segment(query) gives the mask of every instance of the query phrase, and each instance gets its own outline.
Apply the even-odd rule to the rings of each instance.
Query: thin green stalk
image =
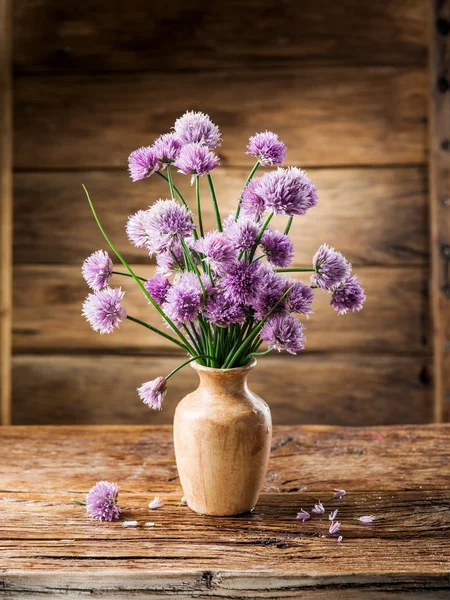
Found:
[[[284,233],[286,235],[288,235],[289,232],[293,221],[293,216],[290,216],[287,223]]]
[[[275,271],[280,273],[289,272],[313,272],[316,270],[313,268],[284,268],[280,269],[275,269]]]
[[[249,257],[249,262],[252,262],[257,248],[265,231],[274,215],[273,211],[267,217],[260,229]]]
[[[201,210],[200,193],[200,178],[196,175],[195,181],[196,195],[197,207],[198,217],[200,236],[203,237],[204,235],[203,225],[202,218]]]
[[[223,368],[228,368],[228,365],[233,365],[236,360],[239,356],[246,348],[247,346],[251,344],[255,337],[263,327],[267,320],[277,307],[284,299],[291,290],[293,286],[290,286],[277,302],[268,314],[252,329],[240,347],[233,356]]]
[[[240,213],[241,205],[243,193],[249,182],[250,182],[254,175],[260,164],[260,163],[261,162],[257,161],[252,169],[249,174],[244,185],[243,190],[240,197],[237,209],[235,215],[235,220],[236,222],[238,218]]]
[[[253,352],[248,355],[250,356],[261,356],[266,355],[273,351],[273,348],[271,348],[267,350],[262,352]]]
[[[171,198],[174,200],[175,198],[174,187],[171,173],[171,169],[170,165],[167,165],[167,177],[170,190],[171,194]]]
[[[183,363],[178,366],[174,369],[165,377],[166,381],[171,377],[178,371],[189,363],[199,359],[208,358],[214,358],[207,355],[201,355],[193,357],[192,357]]]
[[[252,260],[252,263],[254,263],[260,260],[266,256],[266,254],[262,254]]]
[[[131,316],[127,314],[127,319],[143,326],[165,338],[177,345],[183,349],[186,350],[185,346],[175,338],[166,333],[139,319]]]
[[[120,272],[116,271],[112,271],[111,273],[117,275],[128,277],[133,277],[131,274],[127,273]],[[147,281],[147,279],[136,275],[136,277],[142,281]]]
[[[193,349],[183,334],[153,299],[137,276],[113,244],[109,238],[100,222],[86,187],[82,184],[84,190],[88,200],[92,213],[99,228],[105,239],[113,251],[136,282],[145,296],[156,309],[168,324],[179,337],[185,345],[185,349],[191,354],[194,354]]]
[[[223,232],[221,219],[218,206],[216,195],[212,178],[210,174],[206,175],[208,183],[215,214],[217,228],[219,232]]]
[[[80,505],[85,506],[86,506],[87,503],[82,501],[77,500],[72,498],[71,501]]]
[[[189,262],[192,268],[198,279],[202,290],[203,299],[206,304],[207,296],[203,281],[201,277],[200,273],[188,249],[184,238],[181,238],[185,259],[185,263]]]

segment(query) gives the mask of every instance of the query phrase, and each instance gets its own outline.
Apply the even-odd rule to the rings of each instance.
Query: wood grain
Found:
[[[303,265],[309,263],[319,244],[324,241],[337,248],[355,265],[393,265],[426,264],[428,257],[426,172],[421,168],[405,168],[309,169],[308,173],[318,187],[320,198],[318,207],[303,217],[295,220],[291,232],[296,251],[296,262]],[[14,180],[14,263],[78,264],[96,248],[104,243],[92,216],[80,185],[85,184],[91,195],[106,231],[131,262],[148,263],[148,257],[140,250],[135,249],[125,238],[124,229],[127,217],[157,199],[168,195],[168,186],[161,178],[153,177],[148,181],[133,184],[124,168],[123,172],[95,171],[52,173],[16,173]],[[232,168],[220,168],[213,173],[222,215],[226,216],[236,206],[236,202],[248,173],[246,169]],[[215,228],[215,222],[206,182],[201,181],[203,219],[206,229]],[[187,177],[175,175],[176,183],[191,206],[195,207],[194,194]],[[281,217],[273,225],[284,229],[286,219]]]
[[[207,3],[201,0],[174,0],[168,5],[130,0],[124,12],[122,3],[116,0],[106,3],[101,0],[91,0],[83,5],[83,12],[74,0],[67,0],[56,9],[50,0],[16,0],[15,5],[15,68],[17,72],[72,72],[201,69],[214,69],[218,66],[239,69],[250,67],[315,64],[425,64],[427,48],[426,31],[426,3],[419,0],[379,0],[370,6],[357,0],[315,2],[308,0],[281,3],[275,8],[271,0],[255,0],[248,6],[238,0],[231,0],[225,4],[216,0]]]
[[[426,142],[426,102],[427,74],[424,68],[373,67],[365,69],[337,67],[331,68],[269,71],[259,70],[178,74],[157,74],[49,77],[51,76],[17,78],[15,84],[15,167],[19,169],[41,169],[96,168],[124,166],[131,150],[151,143],[156,136],[170,128],[176,118],[188,108],[206,111],[223,131],[224,143],[220,150],[222,165],[252,165],[251,157],[245,156],[245,146],[250,135],[265,129],[275,130],[289,146],[288,163],[304,166],[420,164],[425,162]]]
[[[430,292],[433,323],[433,346],[436,368],[434,403],[435,420],[439,422],[450,418],[448,406],[450,398],[450,213],[450,179],[449,156],[450,132],[450,103],[448,91],[442,87],[444,82],[448,86],[448,81],[450,62],[450,44],[447,35],[443,34],[439,25],[440,20],[448,25],[450,18],[450,1],[435,1],[430,3],[431,10],[430,61],[430,154],[429,169],[430,191],[430,241],[432,265],[431,271]]]
[[[338,599],[443,598],[448,596],[450,474],[448,470],[450,430],[449,426],[350,428],[288,426],[276,429],[265,489],[254,512],[237,518],[199,517],[180,504],[181,490],[176,473],[170,427],[21,427],[5,429],[1,437],[2,451],[9,459],[0,463],[2,518],[0,522],[0,546],[2,554],[1,587],[10,598],[46,596],[71,598],[96,595],[120,598],[141,596],[189,598],[193,597]],[[83,508],[70,502],[72,497],[82,498],[92,484],[100,479],[117,480],[121,487],[119,499],[124,520],[138,520],[138,528],[126,529],[119,523],[98,523],[88,519]],[[329,511],[338,508],[344,542],[340,544],[327,535],[329,522],[326,514],[301,524],[295,517],[300,507],[308,509],[320,498]],[[150,513],[146,503],[157,493],[165,501],[165,508]],[[354,519],[363,514],[373,514],[376,522],[366,527]],[[335,486],[348,490],[343,500],[331,500]],[[149,519],[157,524],[152,528],[143,527]]]
[[[308,350],[322,351],[395,352],[400,353],[425,352],[428,347],[427,301],[426,297],[427,275],[423,269],[411,268],[365,268],[357,269],[368,297],[362,312],[338,316],[329,305],[329,296],[316,289],[315,312],[305,323]],[[174,351],[174,345],[137,324],[127,321],[112,334],[102,336],[93,332],[81,314],[81,305],[89,290],[81,276],[79,267],[31,265],[15,267],[14,283],[13,347],[17,351],[66,351],[70,349],[122,352],[126,349],[150,352],[164,350]],[[128,277],[112,276],[111,285],[120,285],[127,291],[124,304],[129,314],[159,327],[163,326],[159,314],[147,304],[138,287]],[[149,278],[154,272],[154,267],[140,265],[136,270],[138,275]]]
[[[274,424],[300,423],[305,424],[365,425],[430,422],[432,418],[431,396],[432,392],[429,359],[424,357],[363,356],[355,354],[313,356],[305,354],[297,357],[277,356],[273,355],[260,358],[255,372],[251,374],[249,384],[252,390],[270,403]],[[184,359],[175,357],[155,357],[76,355],[15,355],[13,362],[13,423],[18,425],[75,424],[171,424],[175,408],[180,399],[197,387],[198,378],[192,368],[186,367],[172,378],[162,411],[150,411],[138,398],[136,388],[144,382],[168,373]]]
[[[12,246],[13,242],[12,223],[12,114],[12,57],[11,53],[12,37],[12,8],[10,0],[0,0],[0,148],[0,384],[0,423],[6,425],[10,423],[11,413],[11,339],[12,317]]]

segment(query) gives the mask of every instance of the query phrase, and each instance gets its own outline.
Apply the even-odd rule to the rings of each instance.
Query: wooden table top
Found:
[[[359,428],[296,426],[275,428],[271,460],[265,488],[253,513],[231,518],[201,517],[179,504],[182,495],[174,459],[170,426],[138,427],[14,427],[0,429],[0,596],[38,598],[43,594],[76,598],[97,594],[106,597],[248,598],[357,599],[390,598],[400,592],[417,599],[450,597],[450,425]],[[124,529],[122,522],[102,523],[89,519],[84,508],[71,502],[73,497],[82,499],[93,484],[104,479],[120,484],[119,505],[124,509],[122,520],[138,520],[138,527]],[[300,508],[309,509],[320,499],[328,512],[305,523],[295,519]],[[338,507],[343,539],[342,544],[328,535],[328,513]],[[163,509],[150,511],[146,505],[157,494],[166,503]],[[355,517],[373,514],[376,520],[370,525],[362,525]],[[343,500],[333,499],[334,487],[348,490]],[[150,520],[156,527],[145,527]]]

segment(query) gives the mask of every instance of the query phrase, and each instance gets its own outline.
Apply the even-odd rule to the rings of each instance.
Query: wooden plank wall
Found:
[[[0,0],[0,424],[5,425],[10,424],[11,414],[11,348],[12,310],[12,66],[12,13],[10,0]]]
[[[80,305],[87,290],[80,277],[80,263],[91,251],[104,246],[82,194],[81,183],[87,184],[104,224],[123,252],[145,274],[153,272],[144,255],[127,244],[123,229],[127,215],[168,193],[157,180],[132,185],[125,170],[128,152],[166,131],[186,108],[207,111],[220,126],[225,140],[220,152],[222,167],[215,177],[222,205],[231,207],[252,161],[244,154],[247,137],[260,130],[274,129],[289,146],[288,162],[308,169],[321,193],[320,207],[297,221],[292,231],[297,247],[296,264],[306,263],[321,242],[331,243],[347,255],[360,275],[369,297],[364,312],[339,318],[332,312],[325,297],[318,297],[316,313],[307,323],[308,349],[301,357],[266,356],[252,378],[252,387],[272,404],[275,422],[358,424],[427,422],[432,419],[431,351],[428,296],[427,169],[427,3],[423,0],[363,2],[359,0],[236,1],[175,0],[169,4],[130,2],[95,0],[81,4],[72,0],[56,5],[52,0],[16,0],[14,8],[15,39],[14,316],[14,384],[13,417],[15,423],[67,423],[170,422],[176,401],[196,383],[190,368],[174,377],[164,412],[151,414],[138,401],[134,388],[142,382],[171,369],[178,362],[173,350],[131,324],[110,336],[96,336],[80,316]],[[132,286],[127,286],[129,313],[153,319]]]

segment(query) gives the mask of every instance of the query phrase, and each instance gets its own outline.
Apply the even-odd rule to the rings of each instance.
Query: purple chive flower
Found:
[[[122,511],[117,505],[119,490],[117,483],[110,483],[106,481],[101,481],[91,488],[86,497],[86,509],[90,517],[100,520],[109,521],[120,518],[118,517]]]
[[[150,147],[141,147],[131,153],[128,159],[128,164],[130,176],[133,182],[149,177],[159,168],[159,163],[154,150]]]
[[[288,236],[277,230],[269,230],[271,229],[265,231],[261,240],[261,246],[266,256],[269,263],[278,268],[285,268],[290,265],[294,254],[294,245]]]
[[[185,264],[182,249],[180,246],[174,246],[171,250],[159,253],[156,257],[157,269],[157,273],[168,276],[172,274],[175,271],[185,268]]]
[[[336,521],[337,522],[331,522],[329,529],[329,533],[333,535],[339,532],[341,523]]]
[[[329,518],[330,521],[334,521],[336,518],[338,511],[338,509],[334,510],[331,514],[330,512],[328,519]]]
[[[173,133],[168,133],[160,136],[154,143],[152,147],[156,157],[163,168],[174,163],[180,152],[182,144]]]
[[[244,189],[242,193],[241,206],[241,214],[251,218],[257,221],[260,219],[266,208],[264,199],[260,192],[260,183],[262,178],[256,178],[251,180],[247,186]]]
[[[107,252],[102,250],[98,250],[86,258],[82,266],[82,275],[85,280],[91,289],[95,291],[98,291],[107,286],[112,276],[113,264]]]
[[[197,277],[194,273],[184,273],[176,280],[168,291],[166,297],[166,301],[164,305],[164,309],[169,318],[178,323],[185,323],[196,319],[203,302],[203,293]]]
[[[290,288],[292,288],[286,299],[285,307],[288,312],[293,312],[302,314],[307,316],[313,313],[312,306],[311,307],[314,297],[314,292],[308,285],[300,281],[289,278],[287,277],[284,291]]]
[[[175,135],[183,145],[194,143],[202,144],[208,148],[213,149],[220,146],[221,136],[219,129],[211,120],[209,116],[201,112],[188,111],[175,121],[174,128]]]
[[[364,524],[368,524],[373,522],[374,521],[374,517],[370,515],[366,515],[368,516],[363,516],[359,517],[359,521]]]
[[[210,298],[209,298],[203,312],[203,316],[211,323],[220,327],[226,327],[234,323],[243,323],[246,316],[242,306],[234,302],[229,298],[227,298],[223,292],[219,292]]]
[[[225,219],[224,224],[225,234],[234,248],[242,252],[250,251],[253,247],[256,241],[260,226],[255,221],[255,220],[245,216],[240,216],[236,222],[234,219],[234,214],[230,216],[230,220]]]
[[[342,489],[334,489],[334,492],[333,497],[336,499],[342,499],[346,494],[346,490]]]
[[[250,305],[257,295],[260,285],[262,285],[262,276],[259,261],[251,264],[242,259],[230,268],[228,274],[222,279],[222,284],[226,297],[235,302]]]
[[[202,238],[195,242],[193,246],[196,251],[204,255],[204,263],[210,267],[212,271],[220,275],[224,275],[228,270],[236,261],[236,253],[232,245],[223,233],[214,230],[209,232]]]
[[[266,173],[260,178],[254,180],[256,183],[252,191],[253,195],[263,200],[265,209],[277,214],[281,214],[290,216],[299,215],[304,215],[307,210],[317,205],[318,197],[316,188],[304,171],[295,167],[290,167],[286,169],[277,168],[276,171]]]
[[[319,502],[315,504],[312,510],[313,513],[320,514],[324,514],[325,512],[325,508],[323,504],[322,504],[320,500]]]
[[[137,390],[140,398],[146,405],[155,410],[161,410],[163,400],[167,392],[167,380],[162,376],[160,376],[155,379],[142,384]]]
[[[284,161],[286,153],[286,146],[278,137],[278,135],[272,132],[266,131],[255,135],[250,138],[246,154],[256,157],[263,166],[281,165]]]
[[[119,328],[119,325],[127,316],[125,308],[121,305],[125,292],[122,292],[121,288],[117,288],[105,287],[105,288],[93,294],[88,295],[83,304],[82,313],[90,324],[94,331],[98,331],[102,334],[108,334],[112,332],[115,327]]]
[[[155,276],[145,282],[144,286],[147,291],[156,303],[160,306],[165,301],[167,293],[171,286],[170,282],[165,276],[160,274],[156,274]]]
[[[344,281],[349,277],[351,270],[351,265],[341,253],[323,243],[313,257],[313,266],[316,272],[311,277],[311,284],[319,287],[323,290],[328,292],[333,290],[333,288]]]
[[[366,297],[364,290],[361,286],[356,275],[354,275],[349,277],[342,283],[333,289],[332,295],[330,303],[338,314],[345,314],[349,311],[360,311],[363,307]]]
[[[303,333],[303,325],[294,317],[287,313],[285,314],[272,314],[262,328],[260,336],[263,341],[269,344],[269,348],[275,349],[279,352],[284,351],[294,354],[304,349],[304,344],[306,339]]]
[[[285,278],[278,274],[269,266],[265,264],[261,264],[260,271],[262,278],[262,282],[252,303],[252,307],[255,311],[255,317],[259,320],[263,319],[274,309],[273,315],[284,311],[285,307],[285,300],[281,301],[275,309],[275,307],[286,291],[285,282]]]
[[[148,217],[148,211],[140,210],[128,218],[126,229],[127,236],[131,243],[132,243],[138,248],[143,248],[147,246],[149,242],[148,235],[146,231],[146,224]]]
[[[219,158],[205,146],[198,143],[192,143],[182,147],[181,151],[174,164],[178,169],[179,172],[192,175],[191,182],[192,184],[196,176],[205,176],[211,171],[219,165]]]
[[[148,239],[147,248],[151,254],[173,249],[174,246],[179,246],[181,239],[187,237],[195,227],[192,221],[192,213],[185,207],[174,200],[158,200],[147,212],[145,224],[145,230],[148,235]]]
[[[310,514],[302,509],[301,510],[298,514],[297,512],[297,519],[302,520],[300,521],[304,522],[310,519]]]

